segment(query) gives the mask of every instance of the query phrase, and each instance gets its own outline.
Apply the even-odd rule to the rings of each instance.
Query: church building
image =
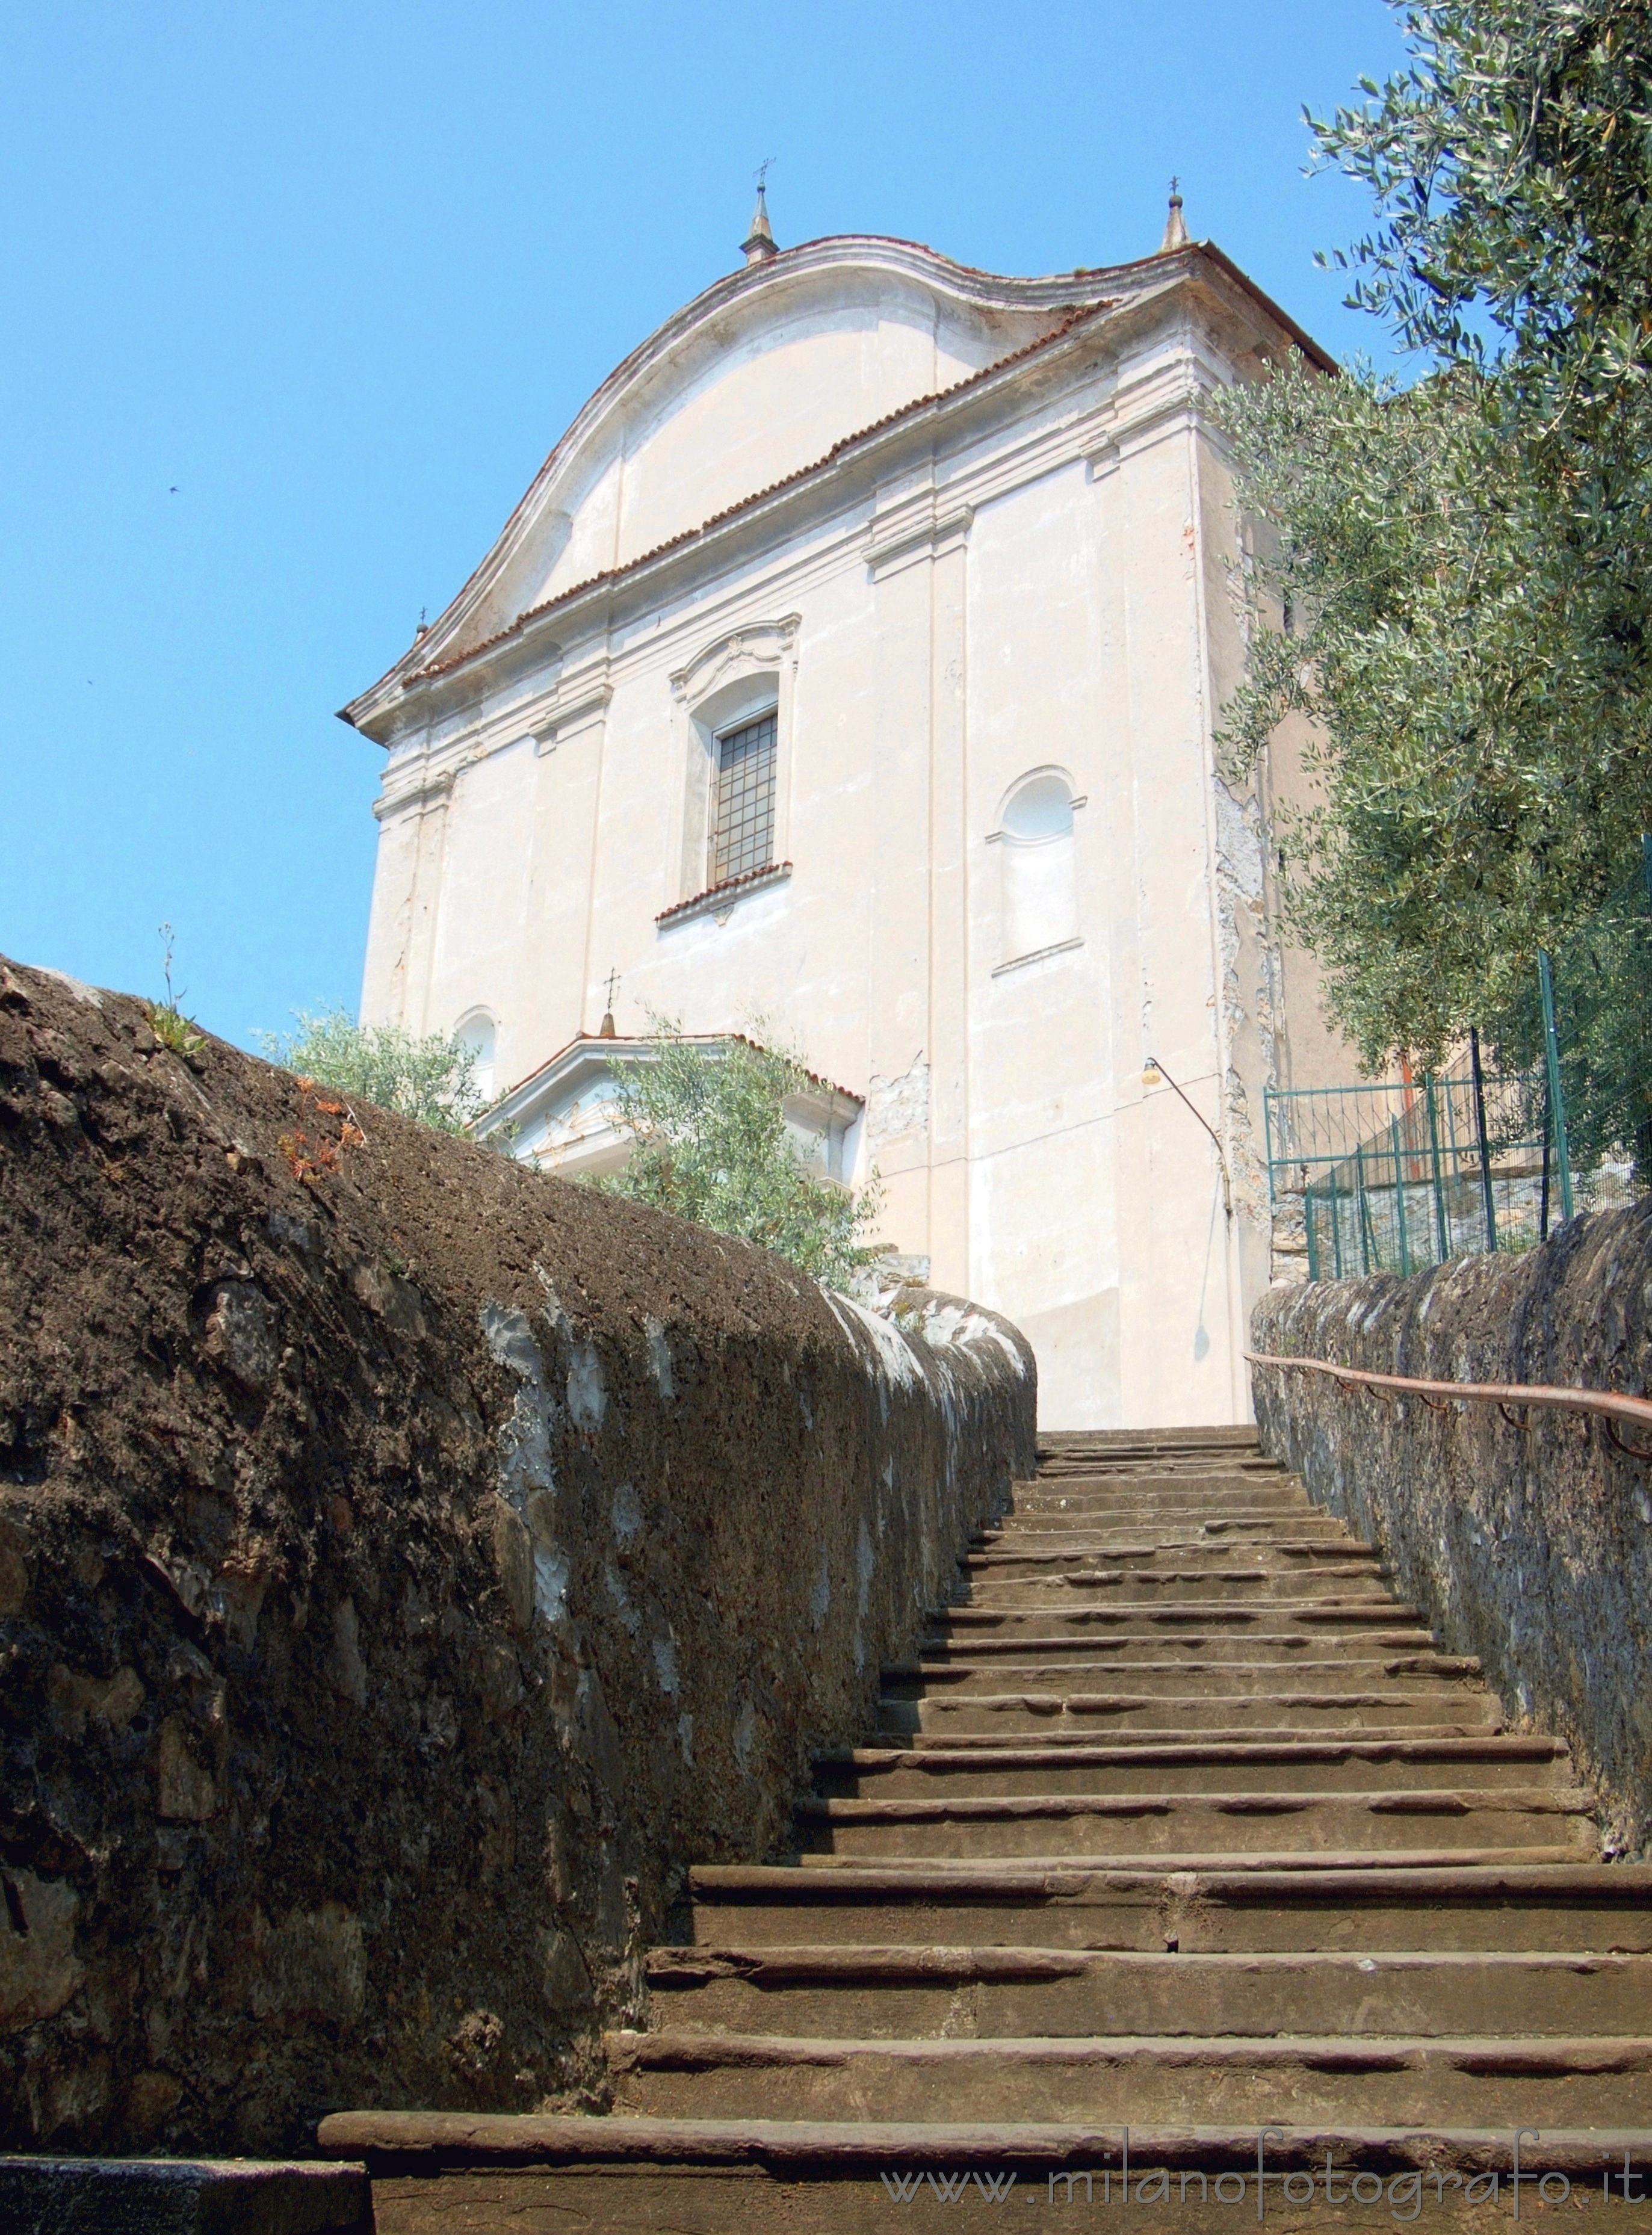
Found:
[[[777,251],[760,197],[742,265],[665,321],[589,398],[453,603],[344,717],[386,749],[362,1019],[467,1038],[522,1156],[577,1171],[605,1154],[602,1088],[616,1061],[643,1059],[651,1015],[713,1040],[765,1019],[818,1080],[795,1122],[843,1184],[882,1176],[883,1243],[1023,1327],[1039,1356],[1042,1424],[1068,1429],[1243,1419],[1247,1313],[1270,1275],[1262,1095],[1326,1045],[1309,968],[1276,938],[1267,823],[1268,784],[1301,782],[1295,762],[1241,790],[1220,773],[1213,735],[1243,659],[1242,531],[1208,397],[1297,353],[1330,362],[1216,247],[1189,240],[1176,199],[1161,250],[1131,264],[1032,278],[995,277],[901,239],[846,235]]]

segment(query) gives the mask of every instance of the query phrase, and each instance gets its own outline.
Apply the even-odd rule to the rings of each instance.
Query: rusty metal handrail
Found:
[[[1611,1393],[1539,1385],[1487,1384],[1435,1380],[1351,1368],[1320,1360],[1248,1352],[1243,1355],[1254,1366],[1325,1373],[1346,1386],[1369,1387],[1374,1393],[1416,1394],[1433,1410],[1443,1410],[1447,1401],[1495,1403],[1508,1419],[1510,1405],[1526,1408],[1568,1410],[1604,1418],[1609,1439],[1618,1451],[1638,1459],[1652,1461],[1652,1451],[1623,1443],[1614,1425],[1619,1419],[1652,1428],[1652,1399]],[[1528,1429],[1530,1424],[1511,1421],[1511,1425]]]

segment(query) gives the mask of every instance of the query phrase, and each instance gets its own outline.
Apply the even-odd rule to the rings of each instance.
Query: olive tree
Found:
[[[261,1033],[257,1036],[266,1056],[285,1069],[445,1132],[462,1133],[486,1104],[475,1079],[475,1052],[463,1042],[442,1034],[415,1035],[397,1026],[363,1026],[340,1009],[295,1013],[298,1030],[284,1035]]]
[[[1288,711],[1311,718],[1319,801],[1287,834],[1288,908],[1297,930],[1327,965],[1331,1006],[1372,1065],[1400,1053],[1428,1061],[1455,1037],[1526,1000],[1538,947],[1576,941],[1633,871],[1652,788],[1652,12],[1619,0],[1391,0],[1405,20],[1410,66],[1314,128],[1320,156],[1370,187],[1378,220],[1367,237],[1334,259],[1354,275],[1351,302],[1384,318],[1426,364],[1413,386],[1382,382],[1361,365],[1328,381],[1295,369],[1219,405],[1236,450],[1241,504],[1262,528],[1244,587],[1250,633],[1249,675],[1224,722],[1223,750],[1242,767]]]
[[[712,1043],[683,1038],[676,1019],[652,1015],[650,1057],[619,1071],[615,1093],[620,1120],[633,1141],[625,1170],[590,1182],[610,1193],[648,1204],[770,1249],[815,1278],[841,1288],[874,1253],[867,1242],[881,1200],[877,1176],[856,1194],[814,1176],[784,1117],[784,1101],[810,1082],[798,1055],[737,1035]]]

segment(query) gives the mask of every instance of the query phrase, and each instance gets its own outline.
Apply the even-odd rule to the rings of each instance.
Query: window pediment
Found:
[[[672,695],[699,721],[715,721],[738,714],[738,685],[766,678],[770,681],[795,644],[802,616],[793,613],[774,620],[751,624],[728,633],[705,647],[686,666],[671,674]],[[731,700],[725,710],[721,703],[726,691]]]

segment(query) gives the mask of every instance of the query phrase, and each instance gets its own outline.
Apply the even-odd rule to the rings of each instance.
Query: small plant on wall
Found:
[[[180,1056],[190,1057],[204,1050],[206,1041],[193,1022],[182,1011],[173,985],[174,934],[169,921],[158,927],[163,949],[163,969],[166,989],[165,1001],[150,1005],[149,1015],[152,1030],[161,1045]]]

